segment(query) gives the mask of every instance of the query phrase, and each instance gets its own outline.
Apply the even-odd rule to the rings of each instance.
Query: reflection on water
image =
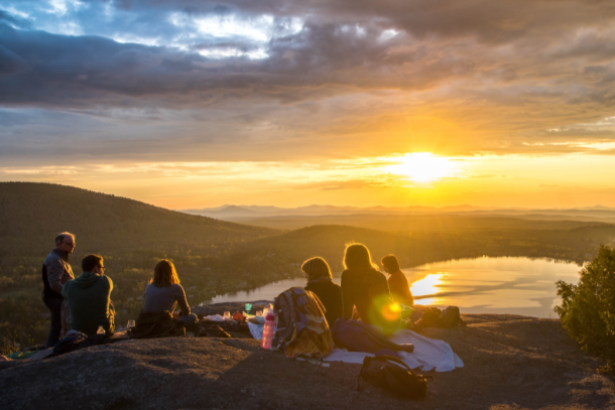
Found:
[[[562,303],[556,293],[555,282],[562,280],[577,284],[580,267],[576,264],[544,259],[532,259],[520,257],[500,258],[485,258],[457,260],[428,264],[412,269],[404,270],[417,304],[443,306],[458,305],[463,313],[504,313],[519,314],[538,317],[557,317],[552,308]]]
[[[439,293],[439,289],[438,288],[442,283],[441,279],[444,275],[441,273],[437,273],[435,274],[429,274],[423,278],[416,281],[411,284],[410,288],[411,292],[414,297],[420,296],[431,295]]]
[[[575,264],[543,259],[532,259],[521,257],[499,258],[485,258],[457,260],[427,264],[416,268],[403,270],[410,284],[410,288],[417,304],[445,307],[449,305],[459,306],[463,313],[504,313],[519,314],[538,317],[557,317],[552,308],[561,302],[556,293],[555,282],[561,280],[574,283],[578,283],[580,267]],[[305,286],[305,279],[290,279],[267,285],[249,292],[238,292],[215,297],[210,303],[237,301],[271,300],[280,293],[293,286]],[[336,283],[340,284],[340,278],[333,278]]]
[[[306,278],[295,278],[272,283],[250,291],[245,291],[235,292],[217,296],[206,303],[235,302],[251,301],[264,300],[268,300],[272,301],[277,295],[291,287],[306,287]],[[340,284],[341,278],[334,278],[334,282]]]

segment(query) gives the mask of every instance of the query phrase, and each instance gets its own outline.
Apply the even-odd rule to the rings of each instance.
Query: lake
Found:
[[[574,283],[578,283],[580,267],[576,264],[546,259],[533,259],[522,257],[505,257],[499,258],[481,257],[483,258],[454,260],[427,264],[415,268],[403,269],[417,304],[445,307],[451,305],[458,306],[463,313],[507,313],[538,317],[558,317],[553,308],[562,302],[556,294],[555,282],[561,280]],[[295,278],[272,283],[251,291],[231,293],[214,297],[209,303],[240,301],[271,300],[280,293],[293,286],[305,286],[305,278]],[[336,283],[340,284],[340,278],[333,278]]]

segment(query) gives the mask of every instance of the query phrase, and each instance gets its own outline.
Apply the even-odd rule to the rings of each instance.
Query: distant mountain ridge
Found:
[[[287,208],[272,206],[238,205],[224,205],[219,207],[196,209],[179,209],[178,211],[191,214],[215,217],[225,216],[232,217],[259,216],[311,216],[334,215],[361,214],[402,214],[416,212],[444,211],[474,210],[479,208],[468,205],[463,205],[439,208],[434,208],[421,206],[403,207],[388,207],[378,206],[361,208],[361,207],[344,206],[322,205],[315,204],[311,205],[294,208]]]
[[[199,215],[222,219],[247,218],[253,217],[257,218],[287,216],[294,216],[305,217],[309,216],[360,215],[391,215],[436,214],[481,215],[517,216],[530,215],[553,217],[558,216],[574,216],[585,215],[590,219],[615,219],[615,208],[598,205],[589,207],[537,209],[527,208],[494,208],[478,207],[466,204],[454,206],[438,207],[415,206],[401,207],[386,207],[382,206],[366,207],[322,205],[314,205],[292,208],[287,208],[272,206],[238,205],[227,204],[220,207],[193,209],[181,209],[177,211],[195,215]]]

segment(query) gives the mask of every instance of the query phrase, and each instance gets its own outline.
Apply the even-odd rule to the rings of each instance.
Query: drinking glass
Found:
[[[129,320],[128,319],[127,325],[127,329],[131,329],[135,327],[135,320],[131,320],[133,319]]]
[[[230,319],[231,317],[230,311],[225,311],[223,315],[224,318],[226,319]]]
[[[249,314],[251,310],[252,306],[252,304],[248,303],[246,303],[245,306],[246,313]]]

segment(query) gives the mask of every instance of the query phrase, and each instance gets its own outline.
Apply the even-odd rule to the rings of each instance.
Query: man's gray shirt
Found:
[[[68,253],[60,250],[54,249],[46,258],[43,265],[43,282],[47,281],[45,288],[45,294],[50,290],[58,294],[57,296],[52,294],[48,296],[61,297],[63,285],[69,281],[74,279],[74,275],[71,266],[68,262]]]

